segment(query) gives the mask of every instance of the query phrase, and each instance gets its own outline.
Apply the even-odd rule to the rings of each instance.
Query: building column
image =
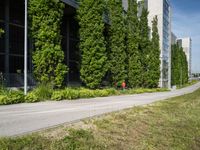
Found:
[[[9,23],[10,19],[9,15],[10,17],[9,8],[9,0],[6,0],[5,3],[5,72],[6,84],[9,84],[9,71],[10,73],[9,66],[9,42],[10,44],[9,37],[9,32],[10,34],[9,29]]]

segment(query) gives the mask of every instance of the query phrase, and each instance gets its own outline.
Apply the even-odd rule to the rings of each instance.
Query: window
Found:
[[[2,35],[0,39],[0,53],[4,53],[5,51],[5,35]],[[3,22],[0,22],[0,28],[5,29],[4,26],[5,26]]]
[[[21,27],[15,25],[11,25],[9,26],[10,28],[10,54],[14,54],[23,55],[24,51],[24,29],[25,28]]]
[[[0,0],[0,20],[5,20],[5,1]]]
[[[5,71],[5,67],[3,66],[5,66],[4,62],[5,64],[5,59],[4,55],[0,55],[0,73]]]
[[[16,0],[10,0],[10,23],[21,25],[25,24],[24,23],[24,1],[22,0],[17,0],[17,3]]]

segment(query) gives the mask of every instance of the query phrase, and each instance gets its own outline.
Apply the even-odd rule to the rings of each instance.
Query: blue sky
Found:
[[[176,35],[178,37],[191,37],[192,39],[192,72],[200,72],[200,0],[171,0],[172,10],[172,30]]]

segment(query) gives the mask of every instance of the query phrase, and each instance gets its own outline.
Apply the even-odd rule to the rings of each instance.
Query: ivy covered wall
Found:
[[[63,3],[58,0],[29,0],[29,9],[28,7],[30,21],[31,31],[31,35],[34,41],[35,50],[33,53],[34,74],[36,78],[36,80],[42,83],[50,83],[54,86],[59,87],[61,86],[64,80],[64,78],[68,70],[67,66],[63,64],[64,58],[64,53],[61,48],[61,42],[60,27],[63,14],[65,6]]]

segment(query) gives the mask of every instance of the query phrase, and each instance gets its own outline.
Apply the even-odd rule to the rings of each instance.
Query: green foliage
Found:
[[[111,75],[113,86],[115,83],[124,82],[126,79],[126,56],[125,37],[126,37],[125,30],[125,26],[124,17],[123,13],[122,0],[109,0],[108,4],[109,12],[109,16],[111,24],[110,28],[109,29],[109,41],[110,45],[109,62],[110,60],[109,66],[110,64],[109,69],[111,73]]]
[[[33,90],[34,91],[29,92],[25,98],[26,102],[36,102],[44,100],[50,100],[53,92],[53,87],[49,84],[40,84],[40,85]]]
[[[87,150],[94,149],[99,149],[99,150],[103,148],[101,144],[95,143],[95,139],[94,138],[93,133],[88,130],[81,129],[79,130],[72,129],[70,130],[69,131],[69,135],[65,137],[64,141],[66,144],[65,150],[66,149],[72,150],[79,149]]]
[[[150,59],[150,39],[149,34],[150,36],[150,30],[148,24],[148,10],[144,7],[143,7],[141,16],[140,17],[139,22],[140,38],[139,47],[141,60],[142,66],[142,72],[141,76],[142,80],[142,87],[148,87],[149,85],[149,75],[152,74],[148,71],[150,71],[149,65],[148,67]]]
[[[60,87],[64,81],[64,77],[68,71],[67,67],[63,64],[64,58],[64,53],[61,48],[61,40],[60,29],[61,21],[63,16],[64,8],[64,4],[58,0],[30,0],[29,3],[29,13],[31,25],[31,31],[32,37],[34,40],[35,50],[33,54],[34,73],[37,80],[41,83],[50,83],[54,86]]]
[[[69,100],[81,98],[88,98],[99,97],[103,97],[117,94],[117,91],[114,89],[104,89],[102,90],[98,89],[94,90],[82,88],[78,88],[74,89],[70,88],[67,88],[63,90],[57,90],[53,92],[51,99],[54,100],[65,100],[63,99]]]
[[[0,105],[4,105],[13,104],[21,103],[25,102],[23,92],[19,91],[6,90],[6,88],[4,91],[0,90]]]
[[[99,87],[102,81],[102,79],[105,75],[107,71],[107,60],[106,47],[104,35],[103,36],[104,28],[103,15],[105,7],[104,1],[100,0],[81,0],[79,9],[77,10],[80,29],[79,28],[80,40],[80,49],[82,54],[81,63],[81,71],[80,69],[81,77],[82,81],[86,84],[87,87],[91,88],[95,88]]]
[[[147,79],[148,77],[147,86],[147,87],[151,88],[155,88],[159,86],[158,85],[160,77],[160,52],[159,39],[158,26],[157,28],[158,22],[157,16],[153,18],[152,25],[152,31],[151,48],[149,49],[149,53],[148,70],[148,74]]]
[[[137,14],[137,10],[138,6],[136,0],[129,0],[128,3],[127,22],[127,54],[128,66],[127,71],[128,69],[128,83],[129,87],[140,87],[142,83],[142,79],[141,77],[143,72],[142,71],[141,54],[139,50],[139,43],[140,39],[139,28],[139,22]]]
[[[4,90],[5,88],[5,79],[2,72],[0,72],[0,91]]]
[[[75,89],[67,88],[63,90],[58,90],[53,92],[51,99],[54,100],[62,100],[66,99],[67,100],[78,99],[79,97],[79,91]]]
[[[4,32],[4,30],[0,28],[0,39],[1,37]]]
[[[171,74],[172,81],[172,85],[183,86],[183,85],[188,83],[188,78],[189,80],[188,73],[188,64],[187,59],[182,47],[181,47],[177,44],[173,45],[172,46],[172,53],[171,57],[173,58],[171,58],[172,64],[172,76]]]

